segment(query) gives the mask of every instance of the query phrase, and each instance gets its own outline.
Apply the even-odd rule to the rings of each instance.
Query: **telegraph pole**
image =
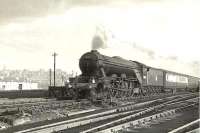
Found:
[[[51,73],[51,67],[49,70],[49,79],[50,81],[49,82],[51,87],[51,76],[52,78]]]
[[[55,83],[55,77],[56,71],[55,73],[56,69],[56,59],[57,53],[54,52],[52,56],[54,56],[54,89],[56,84]]]

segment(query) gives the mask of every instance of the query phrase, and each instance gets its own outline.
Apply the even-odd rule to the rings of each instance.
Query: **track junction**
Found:
[[[12,132],[14,131],[18,133],[33,132],[63,132],[71,132],[75,133],[82,132],[84,133],[89,132],[106,132],[104,133],[111,132],[129,132],[130,129],[138,129],[138,126],[145,125],[147,122],[148,124],[160,119],[167,118],[174,116],[178,114],[193,110],[198,110],[199,96],[198,94],[190,93],[184,93],[173,95],[166,94],[162,96],[143,97],[132,99],[121,99],[121,101],[127,101],[120,105],[112,107],[112,106],[106,108],[98,109],[87,110],[80,112],[68,114],[68,116],[66,117],[50,120],[45,121],[37,123],[29,124],[8,128],[5,132]]]

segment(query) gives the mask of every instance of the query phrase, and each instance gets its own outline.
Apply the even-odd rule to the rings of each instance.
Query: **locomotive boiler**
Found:
[[[121,74],[125,74],[126,76],[136,78],[136,73],[135,75],[134,69],[137,69],[141,67],[137,64],[137,63],[123,59],[120,57],[114,56],[116,57],[110,57],[103,55],[101,55],[98,51],[94,50],[83,55],[80,59],[79,65],[82,72],[82,75],[88,76],[101,77],[112,76],[112,74],[116,74],[119,78],[121,75]]]

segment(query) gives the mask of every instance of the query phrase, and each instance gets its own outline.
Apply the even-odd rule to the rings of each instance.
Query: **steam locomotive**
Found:
[[[200,82],[200,78],[169,71],[161,69],[154,68],[141,63],[136,61],[126,60],[118,56],[110,57],[100,54],[97,50],[93,50],[90,52],[85,53],[80,59],[79,64],[80,69],[82,73],[81,75],[74,78],[70,78],[70,82],[67,84],[65,89],[63,89],[63,96],[65,94],[74,98],[79,99],[102,100],[109,99],[112,97],[118,98],[139,96],[140,95],[150,95],[152,94],[169,92],[175,93],[176,91],[195,90],[199,90]]]

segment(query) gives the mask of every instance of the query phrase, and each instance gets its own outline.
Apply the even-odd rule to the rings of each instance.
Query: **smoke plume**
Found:
[[[145,64],[148,66],[176,72],[193,76],[199,77],[200,75],[200,62],[198,61],[191,61],[187,62],[183,60],[183,62],[178,56],[174,55],[168,55],[166,56],[160,55],[155,51],[152,50],[152,49],[144,47],[140,45],[135,42],[131,42],[119,40],[115,37],[113,41],[108,35],[107,38],[107,42],[106,42],[98,36],[95,36],[93,39],[92,49],[102,49],[103,53],[107,51],[107,54],[110,56],[120,56],[128,60],[134,60]]]
[[[95,35],[92,40],[92,50],[96,50],[101,48],[105,49],[103,48],[107,48],[106,47],[104,40],[99,36]]]

